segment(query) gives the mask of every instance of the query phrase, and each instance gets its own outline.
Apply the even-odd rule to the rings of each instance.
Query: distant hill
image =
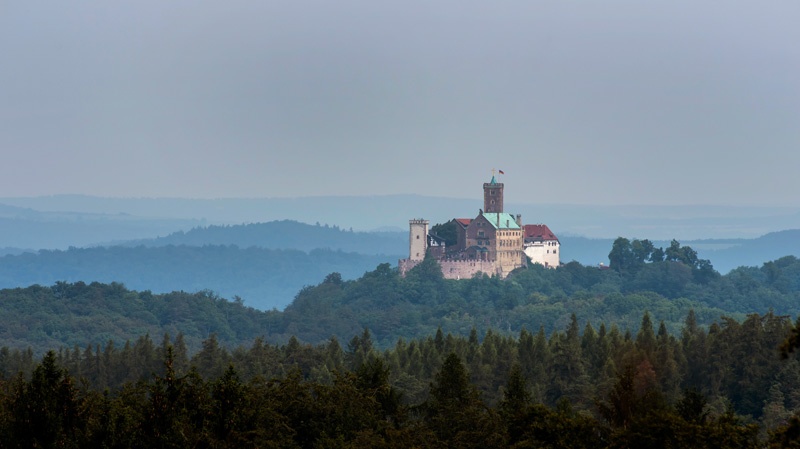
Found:
[[[82,282],[121,282],[131,288],[161,293],[176,290],[192,292],[208,289],[226,297],[240,296],[250,305],[259,309],[284,308],[302,287],[318,283],[331,272],[339,272],[347,279],[354,279],[384,262],[394,266],[407,251],[407,234],[403,232],[369,233],[347,231],[334,227],[285,221],[245,225],[197,227],[185,232],[175,232],[164,237],[127,242],[124,246],[102,247],[26,253],[10,248],[5,257],[0,257],[0,288],[22,287],[33,284],[48,285],[58,281]],[[768,234],[757,239],[703,240],[680,242],[696,249],[700,257],[710,259],[717,270],[724,274],[739,266],[760,266],[766,261],[789,255],[800,256],[800,230]],[[562,262],[575,260],[589,267],[607,262],[613,239],[589,239],[582,237],[562,236]],[[669,241],[655,241],[657,246],[667,246]]]
[[[294,249],[308,252],[315,249],[329,249],[362,254],[402,254],[408,251],[408,232],[357,232],[341,229],[337,226],[319,225],[311,225],[290,220],[282,220],[256,224],[197,227],[185,232],[181,231],[157,238],[125,242],[125,246],[146,246],[185,245],[192,246],[215,245],[235,245],[241,248],[254,247],[277,249]]]
[[[106,247],[75,248],[30,252],[9,248],[0,259],[0,288],[20,287],[35,284],[49,285],[57,281],[82,282],[120,282],[131,288],[161,293],[176,290],[193,292],[208,289],[229,298],[240,296],[251,306],[261,309],[284,308],[302,287],[318,283],[331,272],[340,272],[345,279],[353,279],[383,263],[395,265],[407,248],[407,232],[383,232],[377,233],[355,232],[328,225],[311,225],[285,220],[266,223],[196,227],[186,231],[174,232],[162,237],[126,241],[118,245]]]
[[[77,195],[64,195],[24,198],[0,198],[0,204],[46,212],[65,212],[111,216],[120,214],[147,219],[195,220],[214,225],[252,223],[288,219],[309,223],[321,222],[359,231],[367,231],[387,226],[405,229],[410,218],[424,218],[436,224],[457,217],[474,217],[482,205],[482,193],[479,186],[465,192],[466,199],[413,195],[271,198],[184,199],[178,198],[108,198]],[[659,240],[675,238],[682,241],[710,238],[718,239],[751,238],[780,230],[800,228],[800,207],[717,206],[713,205],[680,205],[670,206],[541,204],[538,198],[516,192],[509,183],[506,187],[505,209],[508,213],[522,214],[524,223],[546,223],[558,236],[573,235],[595,238],[614,238],[620,235],[643,239]],[[188,227],[171,229],[159,236]],[[47,247],[39,245],[25,245],[37,248]],[[153,237],[143,235],[137,238]]]
[[[189,229],[205,224],[200,220],[177,218],[158,218],[138,217],[123,213],[112,214],[54,211],[39,211],[33,209],[0,204],[0,247],[34,249],[66,249],[72,246],[76,247],[94,245],[115,241],[156,237],[180,230]]]
[[[22,287],[34,284],[49,285],[59,281],[76,282],[120,282],[133,289],[162,293],[174,291],[196,292],[208,289],[226,298],[241,297],[249,306],[261,309],[284,308],[304,286],[317,284],[331,272],[339,272],[344,279],[355,279],[382,263],[396,264],[399,256],[367,255],[322,249],[307,252],[286,249],[244,248],[233,246],[168,246],[158,247],[122,247],[72,248],[68,250],[50,250],[0,257],[0,288]]]
[[[4,248],[0,248],[0,256],[9,255],[17,255],[22,254],[28,252],[35,252],[32,250],[24,249],[20,248],[8,247],[2,247]]]
[[[784,256],[790,255],[800,257],[800,229],[792,229],[767,234],[755,239],[750,239],[697,241],[688,244],[697,250],[700,257],[709,259],[717,270],[724,273],[740,266],[761,266],[765,262],[778,259]]]
[[[159,246],[168,244],[181,245],[233,244],[242,247],[256,246],[266,248],[311,250],[317,248],[326,248],[364,254],[405,254],[407,250],[407,232],[358,232],[346,231],[336,226],[310,225],[289,220],[243,225],[197,227],[186,232],[180,231],[164,237],[127,242],[127,245]],[[741,266],[761,266],[765,261],[777,259],[789,255],[800,256],[800,229],[775,232],[752,239],[709,239],[680,241],[684,245],[690,246],[698,252],[699,257],[710,260],[717,271],[724,273]],[[595,239],[567,234],[559,236],[562,254],[562,262],[576,261],[586,265],[608,264],[608,254],[615,239]],[[671,240],[652,240],[656,246],[668,247]]]

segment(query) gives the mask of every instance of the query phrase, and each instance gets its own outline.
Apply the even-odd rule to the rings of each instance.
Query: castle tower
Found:
[[[483,187],[484,191],[484,206],[483,211],[487,213],[503,213],[503,193],[504,183],[497,183],[494,175],[489,183],[484,183]]]
[[[409,237],[409,260],[414,261],[420,261],[424,259],[427,248],[427,241],[429,220],[420,219],[413,219],[409,221],[410,232]]]

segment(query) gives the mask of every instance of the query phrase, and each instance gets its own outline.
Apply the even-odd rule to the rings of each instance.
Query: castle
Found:
[[[555,268],[560,264],[560,242],[545,224],[522,225],[522,215],[513,216],[503,211],[503,183],[498,183],[493,173],[491,181],[483,184],[484,196],[484,207],[474,219],[464,218],[455,218],[440,227],[455,231],[455,242],[451,238],[449,244],[446,238],[429,231],[429,221],[424,219],[413,219],[409,221],[409,258],[399,260],[398,267],[402,276],[424,259],[427,253],[436,259],[441,267],[444,277],[450,279],[470,278],[479,272],[504,278],[513,270],[527,265],[528,261]]]

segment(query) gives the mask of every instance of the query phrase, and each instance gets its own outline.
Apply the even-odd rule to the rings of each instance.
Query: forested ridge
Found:
[[[135,289],[164,293],[180,290],[192,292],[210,289],[226,297],[241,296],[249,304],[261,309],[284,308],[302,286],[315,283],[331,272],[340,272],[345,279],[355,279],[380,263],[399,258],[394,256],[359,254],[327,249],[316,249],[306,252],[294,249],[276,249],[227,245],[185,246],[166,245],[155,247],[125,247],[121,246],[82,248],[71,248],[67,250],[50,250],[0,257],[0,287],[11,288],[36,284],[49,285],[59,281],[76,282],[119,282]]]
[[[234,225],[213,225],[192,228],[191,230],[175,232],[163,237],[125,242],[125,246],[162,246],[173,245],[178,246],[233,245],[243,248],[254,247],[276,249],[294,249],[308,252],[317,249],[329,249],[362,254],[372,254],[396,255],[407,252],[408,232],[355,232],[351,229],[345,230],[335,225],[307,224],[292,220],[271,221],[271,222]]]
[[[721,276],[679,244],[673,255],[655,263],[631,252],[607,270],[570,263],[554,270],[532,265],[503,280],[484,276],[468,280],[445,280],[435,261],[425,261],[403,278],[388,264],[382,264],[355,280],[345,280],[337,272],[329,273],[320,284],[304,287],[284,311],[259,311],[234,298],[225,299],[210,291],[160,294],[131,290],[119,283],[59,282],[53,285],[0,290],[0,311],[5,324],[0,330],[0,345],[23,349],[31,347],[37,355],[54,348],[105,344],[109,339],[121,344],[142,335],[184,334],[188,347],[194,351],[209,334],[216,333],[222,344],[230,348],[259,337],[278,343],[286,343],[293,335],[303,342],[317,344],[337,335],[342,340],[369,328],[378,347],[394,346],[399,337],[416,338],[434,333],[438,328],[455,335],[467,335],[474,327],[482,336],[489,328],[504,335],[516,335],[524,328],[531,330],[543,326],[547,334],[565,327],[574,312],[580,322],[615,324],[623,331],[637,332],[644,311],[665,324],[669,333],[678,334],[690,309],[694,309],[699,325],[708,325],[726,315],[741,320],[751,313],[797,316],[800,308],[800,261],[791,255],[756,267],[742,267]],[[171,267],[160,267],[166,277]],[[687,261],[670,260],[688,256]]]

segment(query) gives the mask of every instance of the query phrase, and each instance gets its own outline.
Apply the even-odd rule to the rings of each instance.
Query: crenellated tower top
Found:
[[[490,182],[483,185],[484,193],[484,212],[489,213],[503,213],[503,194],[504,184],[496,182],[495,174],[495,170],[492,170],[493,174]],[[500,171],[501,175],[504,172]]]

